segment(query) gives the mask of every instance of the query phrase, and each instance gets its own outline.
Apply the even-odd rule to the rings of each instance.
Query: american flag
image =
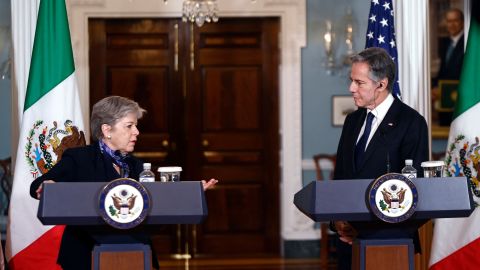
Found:
[[[401,95],[398,80],[398,57],[396,45],[394,25],[394,14],[392,0],[372,0],[369,14],[365,48],[374,47],[379,47],[385,49],[390,55],[394,61],[396,66],[396,76],[392,94],[401,100]]]

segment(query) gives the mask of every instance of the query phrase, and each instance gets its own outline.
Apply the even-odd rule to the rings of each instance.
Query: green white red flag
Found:
[[[480,217],[478,206],[480,198],[480,126],[478,122],[480,115],[480,86],[478,79],[480,72],[480,7],[476,1],[472,1],[472,13],[467,43],[458,92],[457,102],[453,120],[450,131],[446,159],[448,176],[463,176],[467,177],[475,202],[477,206],[469,218],[435,219],[433,239],[429,270],[465,269],[479,269],[480,265]]]
[[[63,230],[63,226],[43,226],[37,218],[38,205],[39,201],[30,197],[29,192],[30,185],[33,180],[46,172],[59,161],[64,150],[70,147],[84,145],[85,139],[82,131],[84,127],[75,75],[75,70],[66,8],[64,0],[41,0],[39,9],[27,88],[25,97],[24,106],[14,177],[9,216],[6,252],[9,268],[13,270],[24,269],[62,269],[56,263]]]

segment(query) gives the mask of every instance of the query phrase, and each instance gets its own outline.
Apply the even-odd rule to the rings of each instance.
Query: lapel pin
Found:
[[[393,127],[394,124],[392,123],[388,123],[388,126]]]

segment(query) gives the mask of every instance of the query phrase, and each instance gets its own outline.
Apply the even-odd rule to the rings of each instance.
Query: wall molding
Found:
[[[237,0],[235,1],[219,1],[220,18],[225,17],[253,17],[272,16],[280,18],[280,46],[281,56],[279,70],[279,94],[281,147],[280,152],[281,180],[280,186],[281,200],[281,236],[288,240],[315,238],[316,234],[312,222],[293,205],[293,194],[302,188],[302,162],[301,151],[302,147],[301,134],[302,129],[301,122],[301,49],[306,46],[306,0],[258,0],[253,3],[249,0]],[[72,0],[68,3],[70,27],[76,67],[76,71],[80,92],[80,97],[84,119],[88,119],[89,97],[89,73],[88,50],[89,39],[88,32],[88,19],[101,17],[106,18],[131,17],[181,18],[181,0],[170,0],[167,5],[158,0]]]

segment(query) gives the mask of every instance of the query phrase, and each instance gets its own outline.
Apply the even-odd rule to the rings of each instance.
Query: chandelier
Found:
[[[206,22],[208,23],[212,22],[214,23],[219,21],[218,12],[217,0],[184,0],[183,4],[182,13],[182,20],[185,22],[189,21],[192,23],[196,23],[199,28]]]
[[[187,22],[196,23],[198,27],[204,26],[204,22],[209,23],[213,22],[214,23],[218,22],[219,18],[218,13],[218,7],[217,0],[183,0],[182,17],[182,21]],[[251,3],[256,3],[258,0],[250,0]],[[167,4],[169,0],[163,0],[164,4]]]

